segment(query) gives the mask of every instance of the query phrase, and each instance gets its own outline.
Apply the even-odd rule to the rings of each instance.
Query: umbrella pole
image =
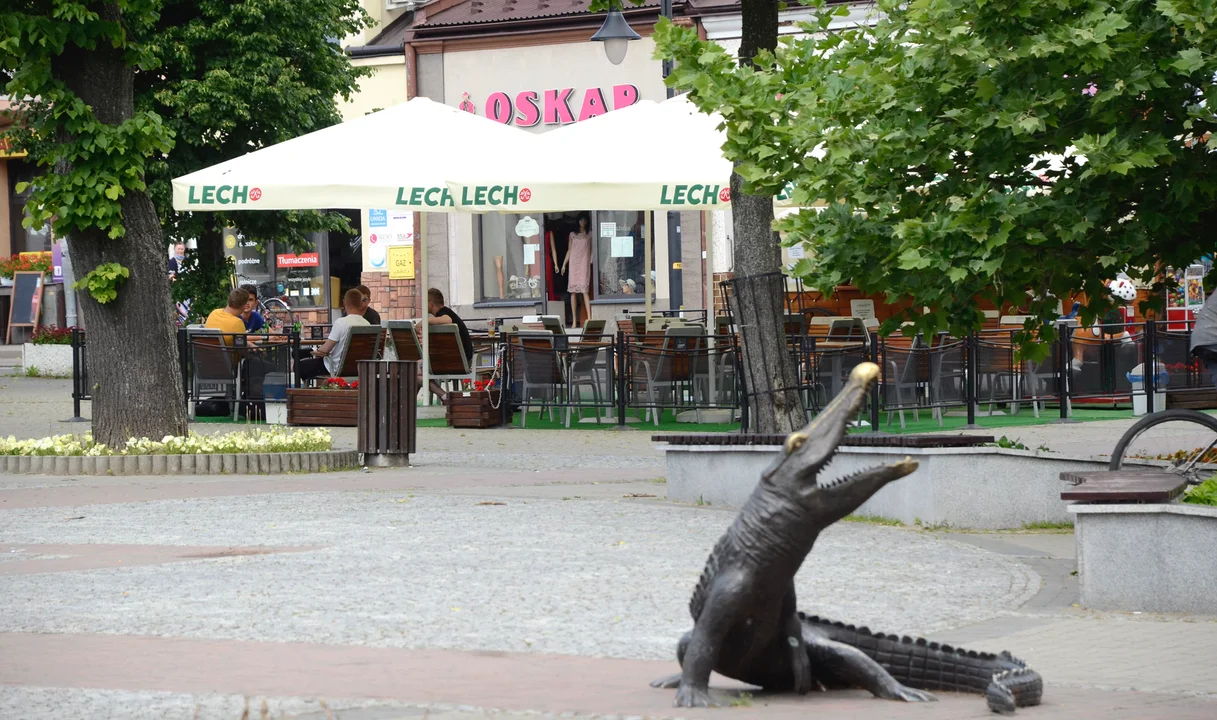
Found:
[[[425,234],[426,224],[424,220],[420,231],[414,235],[421,244],[420,253],[420,271],[416,279],[416,285],[420,290],[422,301],[421,321],[422,325],[422,389],[426,400],[425,405],[431,406],[430,375],[429,368],[430,364],[429,345],[429,318],[427,309],[428,297],[427,293],[428,263],[428,255]]]
[[[652,289],[652,277],[651,273],[653,233],[652,222],[653,213],[647,210],[644,214],[644,282],[645,304],[645,317],[648,325],[651,319],[652,307],[651,303]]]

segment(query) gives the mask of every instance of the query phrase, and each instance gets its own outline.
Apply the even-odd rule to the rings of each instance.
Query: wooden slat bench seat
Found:
[[[1114,502],[1129,503],[1166,503],[1180,495],[1186,487],[1187,479],[1179,475],[1161,470],[1118,470],[1120,471],[1060,472],[1060,479],[1071,484],[1070,488],[1061,493],[1061,500],[1094,503]]]

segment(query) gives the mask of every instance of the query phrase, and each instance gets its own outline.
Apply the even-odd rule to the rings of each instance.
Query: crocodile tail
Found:
[[[830,639],[853,646],[881,665],[898,681],[907,686],[919,689],[974,693],[986,695],[991,711],[1010,714],[1017,707],[1039,704],[1042,693],[1042,680],[1038,673],[1026,667],[1025,663],[1006,652],[995,654],[957,648],[923,639],[873,633],[868,629],[799,613],[800,619]]]
[[[994,674],[985,692],[987,702],[991,711],[1001,714],[1013,714],[1016,707],[1020,707],[1040,704],[1043,686],[1042,679],[1038,673],[1026,667],[1024,663],[1004,651],[997,657],[1004,663],[1009,663],[1012,667]]]

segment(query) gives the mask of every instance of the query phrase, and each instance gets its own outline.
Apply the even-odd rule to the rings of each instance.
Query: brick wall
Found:
[[[380,314],[383,320],[396,319],[406,319],[419,317],[420,309],[417,280],[390,280],[387,272],[361,273],[361,282],[371,290],[370,306]]]

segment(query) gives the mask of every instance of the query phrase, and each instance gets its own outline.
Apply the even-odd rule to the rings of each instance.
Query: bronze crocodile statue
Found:
[[[894,635],[877,635],[867,630],[804,615],[797,610],[794,577],[821,531],[854,511],[888,483],[912,473],[918,465],[909,459],[864,470],[822,485],[816,480],[832,459],[852,418],[858,413],[879,373],[878,366],[865,362],[854,369],[844,389],[809,426],[788,436],[781,454],[767,470],[730,527],[714,547],[689,604],[695,627],[681,638],[677,651],[682,673],[652,682],[653,687],[678,688],[674,705],[688,707],[713,706],[708,687],[711,671],[772,691],[794,691],[803,694],[815,689],[861,687],[881,698],[915,701],[935,700],[926,689],[984,693],[993,712],[1010,713],[1018,706],[1039,704],[1042,688],[1041,677],[1009,654],[991,655]]]

